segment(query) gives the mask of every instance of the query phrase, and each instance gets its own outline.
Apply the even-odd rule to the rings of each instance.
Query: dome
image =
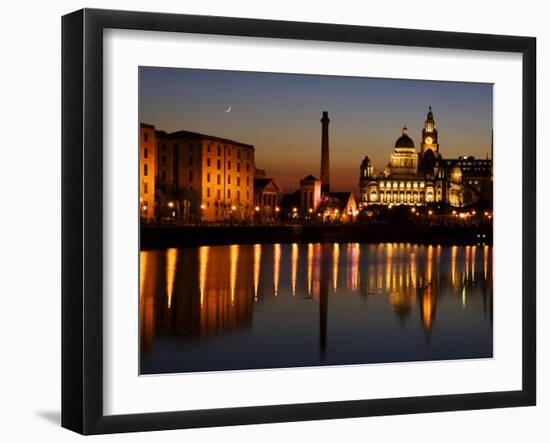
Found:
[[[414,143],[412,139],[408,136],[408,129],[405,127],[403,127],[402,132],[402,137],[398,138],[395,144],[396,149],[397,148],[414,148]]]

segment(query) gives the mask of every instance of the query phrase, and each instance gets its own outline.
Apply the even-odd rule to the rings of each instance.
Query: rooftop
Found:
[[[171,133],[165,133],[167,138],[172,138],[183,139],[181,138],[190,139],[197,139],[195,138],[205,139],[218,142],[223,144],[236,145],[240,146],[254,149],[254,145],[247,144],[233,140],[205,134],[189,131],[182,130]]]
[[[318,179],[312,175],[311,174],[301,180],[302,181],[319,181],[319,179]]]

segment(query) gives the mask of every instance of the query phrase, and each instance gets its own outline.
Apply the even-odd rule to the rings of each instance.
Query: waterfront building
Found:
[[[254,178],[254,205],[255,217],[263,221],[273,221],[277,219],[280,210],[279,203],[279,196],[281,189],[272,178],[262,177],[258,178]]]
[[[156,130],[157,148],[157,185],[158,215],[161,220],[165,219],[182,223],[202,221],[251,220],[254,212],[254,146],[239,142],[214,136],[187,131],[179,131],[172,133]]]
[[[322,182],[318,179],[312,175],[309,175],[300,181],[300,205],[299,205],[301,214],[310,214],[316,212],[320,202],[321,198],[321,194]]]
[[[472,156],[461,156],[457,159],[449,160],[445,160],[446,166],[449,169],[457,167],[461,170],[462,176],[463,199],[465,205],[474,204],[479,202],[483,202],[492,207],[493,197],[493,171],[492,162],[489,158],[483,159],[477,159]]]
[[[155,218],[155,186],[156,164],[156,136],[154,126],[145,124],[140,124],[140,136],[139,146],[140,164],[139,185],[140,193],[140,216],[143,221],[150,222]]]
[[[317,209],[317,213],[319,218],[326,222],[332,222],[336,221],[345,223],[354,221],[355,217],[357,214],[357,207],[353,193],[349,192],[326,192],[322,194],[320,203]]]
[[[452,206],[459,207],[489,198],[492,191],[492,171],[492,160],[479,161],[471,157],[462,157],[457,160],[444,160],[441,156],[437,130],[432,110],[430,106],[422,133],[422,140],[419,153],[417,152],[413,140],[409,137],[407,127],[402,128],[402,134],[396,141],[387,166],[381,174],[376,174],[368,156],[364,158],[360,167],[360,196],[359,207],[364,208],[373,205],[408,205],[423,206],[434,203],[447,203]]]

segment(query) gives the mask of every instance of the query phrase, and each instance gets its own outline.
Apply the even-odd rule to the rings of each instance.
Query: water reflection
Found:
[[[211,246],[140,252],[140,323],[142,372],[149,373],[356,363],[492,356],[492,247],[445,247],[402,244],[368,244],[348,243],[296,244]],[[317,336],[317,346],[311,341]]]
[[[171,302],[173,293],[174,285],[174,281],[176,268],[177,258],[177,249],[173,248],[169,248],[166,252],[166,257],[167,263],[166,268],[167,276],[166,287],[168,302],[168,308],[172,307],[171,306]]]
[[[200,301],[200,305],[203,306],[204,304],[204,297],[205,291],[206,279],[208,268],[209,246],[203,246],[199,248],[199,285]]]
[[[273,244],[274,250],[274,256],[273,275],[273,279],[274,295],[276,296],[278,295],[279,279],[280,266],[281,252],[281,245],[279,244],[275,244],[274,246]]]
[[[298,254],[299,249],[297,243],[293,243],[292,246],[292,269],[291,274],[292,296],[296,295],[296,287],[297,275],[298,259],[299,255]]]
[[[254,277],[254,298],[256,302],[258,298],[258,291],[260,274],[261,264],[261,259],[262,247],[259,243],[254,246],[254,269],[253,273]]]

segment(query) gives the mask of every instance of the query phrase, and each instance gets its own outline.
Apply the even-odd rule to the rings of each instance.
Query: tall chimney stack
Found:
[[[324,111],[322,117],[321,121],[322,125],[322,145],[321,168],[321,193],[330,192],[330,177],[329,154],[329,142],[328,129],[330,120],[329,120],[327,111]]]

